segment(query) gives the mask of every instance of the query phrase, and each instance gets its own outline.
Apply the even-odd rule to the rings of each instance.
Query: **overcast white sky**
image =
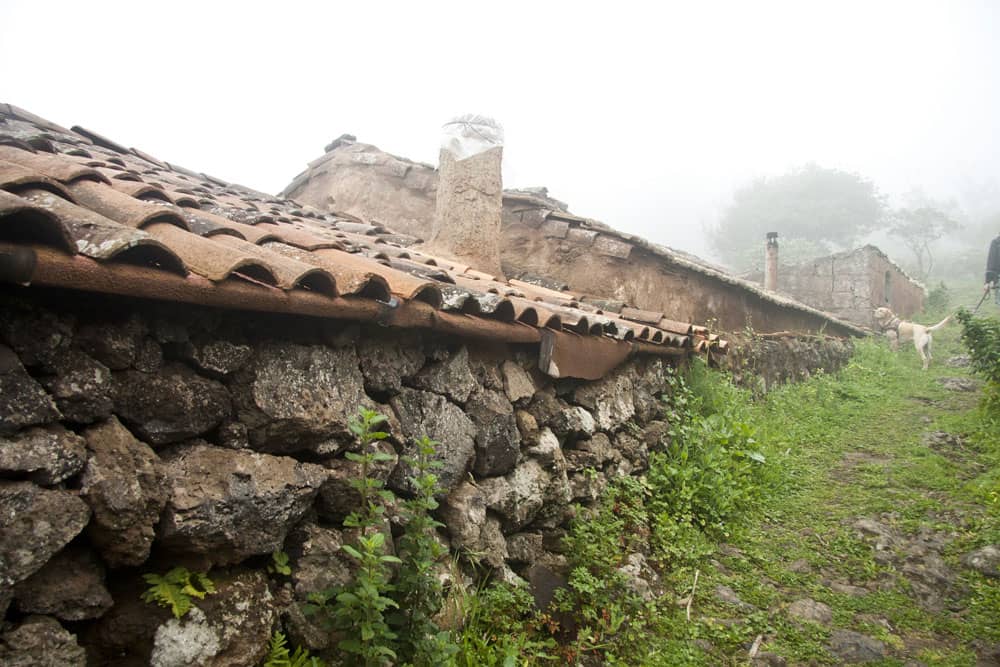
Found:
[[[756,176],[777,174],[809,161],[862,173],[892,196],[918,186],[937,196],[960,195],[969,185],[1000,181],[1000,2],[945,1],[630,2],[268,2],[26,2],[0,1],[0,98],[67,126],[78,124],[183,166],[270,192],[280,191],[333,138],[346,132],[395,154],[436,164],[440,124],[458,113],[473,112],[494,116],[506,127],[505,186],[545,185],[575,212],[676,247],[707,255],[701,229],[716,219],[736,186]]]

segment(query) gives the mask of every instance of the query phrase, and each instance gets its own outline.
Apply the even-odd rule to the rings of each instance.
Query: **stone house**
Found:
[[[601,300],[603,309],[640,305],[650,321],[658,317],[702,324],[711,323],[725,331],[741,330],[748,325],[761,332],[797,331],[857,335],[862,333],[849,323],[792,298],[761,289],[758,283],[739,278],[690,254],[623,233],[603,223],[570,213],[566,204],[548,196],[544,188],[504,191],[501,254],[503,273],[509,277],[555,289],[584,292]],[[352,135],[343,135],[325,147],[325,154],[313,161],[281,193],[324,210],[346,212],[377,225],[392,220],[392,228],[408,237],[399,241],[413,246],[428,238],[437,196],[438,171],[432,166],[387,153],[372,145],[358,142]]]
[[[0,664],[123,665],[257,665],[275,628],[321,655],[332,650],[329,636],[302,614],[300,605],[310,593],[349,581],[352,566],[340,547],[351,538],[341,522],[359,501],[350,481],[359,471],[344,455],[356,446],[347,421],[362,405],[387,414],[390,437],[378,446],[390,458],[374,473],[397,493],[407,494],[409,468],[402,460],[422,434],[439,441],[442,539],[455,553],[476,553],[495,577],[549,591],[566,564],[560,541],[577,504],[592,504],[615,476],[641,474],[667,432],[656,397],[668,389],[671,369],[700,351],[725,364],[726,342],[694,326],[638,309],[603,310],[592,296],[494,276],[405,246],[405,236],[375,224],[259,192],[158,160],[81,127],[65,128],[11,105],[0,105],[0,615]],[[145,573],[162,573],[179,564],[211,573],[218,590],[181,621],[140,599]],[[816,337],[774,343],[758,372],[785,378],[844,363],[851,350],[848,340]],[[266,560],[277,549],[289,553],[293,570],[286,584],[267,575]],[[399,518],[390,507],[385,533],[399,534]]]
[[[866,245],[859,248],[815,259],[796,265],[781,265],[777,272],[777,288],[781,293],[842,319],[864,327],[875,328],[873,313],[875,308],[887,306],[902,318],[909,318],[923,309],[926,291],[923,285],[910,277],[883,252],[874,245]]]

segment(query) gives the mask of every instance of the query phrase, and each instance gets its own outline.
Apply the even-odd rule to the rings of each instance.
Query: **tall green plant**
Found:
[[[377,450],[373,444],[389,436],[377,428],[388,419],[377,412],[362,408],[357,417],[350,420],[349,427],[360,442],[360,451],[345,454],[349,460],[359,463],[361,467],[361,476],[350,483],[360,496],[360,507],[345,519],[343,526],[357,530],[359,536],[355,545],[343,545],[343,550],[359,564],[355,580],[335,597],[336,602],[330,610],[335,627],[346,632],[347,636],[337,644],[341,650],[356,656],[367,667],[390,664],[396,660],[394,644],[397,637],[386,620],[386,611],[399,605],[387,595],[391,590],[391,565],[401,563],[398,558],[386,552],[383,528],[384,503],[394,500],[392,493],[384,488],[381,481],[372,477],[370,471],[375,463],[392,459],[392,457]],[[310,596],[311,610],[326,608],[329,597],[323,593]]]
[[[432,457],[439,443],[424,435],[416,444],[416,455],[403,460],[415,471],[410,480],[415,490],[415,496],[403,502],[401,515],[405,522],[404,532],[398,542],[398,553],[402,562],[394,584],[396,600],[400,608],[390,619],[399,637],[399,659],[417,665],[429,667],[446,664],[458,650],[447,632],[440,631],[434,619],[443,606],[443,586],[434,571],[435,565],[448,551],[435,537],[435,531],[444,525],[430,515],[439,506],[435,497],[441,490],[437,475],[433,471],[443,465]]]

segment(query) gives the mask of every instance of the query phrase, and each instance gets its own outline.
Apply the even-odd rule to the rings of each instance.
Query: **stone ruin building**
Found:
[[[856,249],[810,260],[797,265],[781,265],[775,256],[776,291],[862,327],[878,328],[873,319],[874,308],[888,306],[900,317],[909,318],[923,309],[926,291],[923,285],[910,277],[883,252],[874,245],[866,245]],[[749,279],[760,279],[763,275],[755,274]]]
[[[546,275],[542,265],[531,265],[533,280],[496,275],[412,246],[414,223],[404,215],[363,218],[260,192],[165,162],[82,128],[68,129],[6,103],[0,107],[0,610],[0,664],[120,665],[257,665],[275,628],[322,656],[331,638],[300,611],[308,594],[350,580],[351,564],[340,547],[352,538],[341,522],[359,501],[350,483],[359,468],[344,456],[355,444],[346,420],[364,405],[388,415],[390,438],[379,445],[389,459],[375,473],[398,493],[407,494],[408,466],[400,461],[422,434],[439,440],[442,540],[456,554],[475,554],[494,578],[527,583],[542,606],[566,567],[561,540],[577,504],[592,504],[614,476],[641,474],[667,436],[659,402],[672,368],[701,353],[723,367],[748,358],[737,345],[684,319],[689,310],[659,314],[667,302],[614,301],[562,286],[567,274]],[[501,212],[505,219],[524,213],[524,229],[563,243],[582,243],[604,262],[632,254],[652,262],[658,250],[530,200]],[[756,352],[752,374],[775,382],[844,363],[852,350],[849,340],[832,336],[778,337]],[[141,599],[143,576],[179,565],[210,573],[218,589],[182,620]],[[786,305],[732,282],[729,298],[795,322],[825,322],[842,334],[856,330],[803,307]],[[268,557],[279,548],[291,556],[291,576],[281,582],[267,574]],[[398,532],[398,518],[390,507],[386,534]],[[695,277],[678,277],[697,290]]]

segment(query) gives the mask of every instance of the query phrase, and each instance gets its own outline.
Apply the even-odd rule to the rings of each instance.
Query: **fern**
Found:
[[[317,657],[310,656],[308,650],[298,647],[290,654],[287,645],[287,639],[283,633],[276,631],[269,642],[269,653],[263,667],[326,667],[325,663]]]
[[[214,584],[206,573],[191,572],[183,567],[175,567],[162,576],[151,573],[142,575],[149,587],[142,595],[142,600],[148,603],[155,603],[163,607],[169,607],[176,618],[181,618],[189,612],[192,606],[192,598],[203,599],[208,594],[216,593]]]

